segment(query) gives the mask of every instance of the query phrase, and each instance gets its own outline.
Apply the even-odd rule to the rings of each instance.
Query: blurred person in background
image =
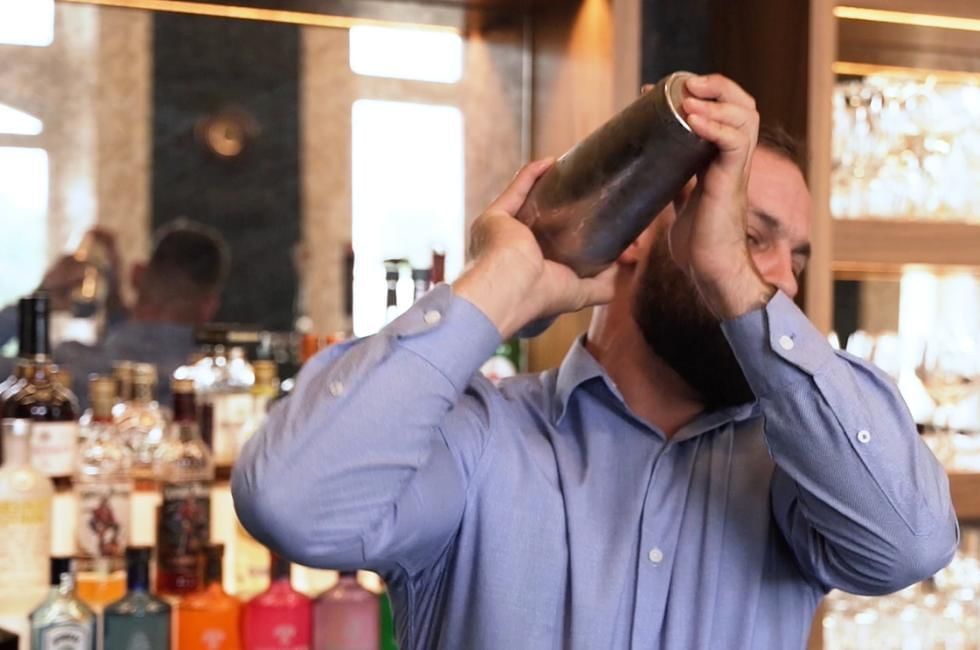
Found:
[[[158,371],[158,398],[163,404],[169,400],[169,377],[178,366],[185,364],[195,349],[194,329],[212,320],[218,311],[229,264],[229,249],[218,231],[183,218],[161,227],[156,233],[148,262],[134,264],[129,275],[136,297],[131,309],[123,308],[117,288],[111,292],[113,309],[104,338],[94,346],[68,340],[57,345],[53,354],[55,361],[69,370],[73,378],[73,390],[83,405],[87,403],[87,378],[90,373],[110,373],[113,360],[125,360],[154,363]],[[38,289],[51,294],[53,309],[62,307],[81,276],[78,263],[70,256],[58,260],[46,274]],[[9,339],[16,334],[16,306],[5,308],[6,318],[0,318],[1,335]],[[5,360],[7,364],[7,375],[13,361]]]

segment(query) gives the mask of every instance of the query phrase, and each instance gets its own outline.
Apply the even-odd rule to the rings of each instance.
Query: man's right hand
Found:
[[[471,226],[470,261],[465,271],[453,284],[454,293],[475,305],[495,324],[503,339],[508,339],[530,322],[609,302],[613,297],[615,269],[611,268],[592,278],[580,278],[567,266],[545,259],[531,230],[514,217],[523,204],[535,182],[550,168],[554,161],[547,159],[530,163],[520,170],[509,186]]]

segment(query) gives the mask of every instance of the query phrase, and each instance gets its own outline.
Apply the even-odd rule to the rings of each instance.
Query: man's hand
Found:
[[[746,240],[747,190],[752,155],[758,138],[759,118],[753,98],[732,81],[720,75],[710,75],[690,78],[685,86],[691,95],[682,102],[692,130],[702,138],[715,144],[720,154],[701,176],[693,195],[680,213],[670,232],[671,252],[675,260],[691,277],[711,310],[721,321],[734,318],[765,305],[776,290],[761,277],[751,258]]]
[[[453,286],[454,292],[477,306],[494,324],[504,339],[510,338],[526,324],[545,318],[608,302],[612,299],[614,269],[610,268],[593,278],[580,278],[567,266],[545,259],[531,230],[514,217],[523,204],[534,183],[552,166],[553,159],[531,162],[520,170],[510,185],[472,225],[470,245],[470,264]]]

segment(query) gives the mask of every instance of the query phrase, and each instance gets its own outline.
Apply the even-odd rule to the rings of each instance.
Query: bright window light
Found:
[[[455,83],[461,79],[463,66],[463,45],[461,37],[457,34],[445,31],[393,28],[369,26],[355,26],[350,29],[350,43],[349,47],[350,67],[355,73],[363,75],[446,83]]]
[[[36,46],[48,46],[52,43],[54,36],[54,0],[0,0],[0,44]]]
[[[0,231],[17,235],[0,239],[0,305],[11,304],[19,297],[33,290],[39,283],[48,259],[48,155],[42,148],[0,147]]]
[[[463,266],[465,229],[463,117],[459,109],[447,106],[368,100],[354,102],[352,118],[352,242],[355,254],[354,287],[354,331],[359,337],[375,333],[384,325],[386,289],[384,259],[408,259],[414,268],[429,268],[433,249],[446,252],[445,273],[447,282],[453,280]]]
[[[0,103],[0,133],[24,135],[38,135],[42,133],[43,129],[43,124],[41,120],[27,113],[18,110],[4,104]]]

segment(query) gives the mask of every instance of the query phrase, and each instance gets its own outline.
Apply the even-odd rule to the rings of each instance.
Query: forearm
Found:
[[[779,294],[767,308],[726,323],[724,329],[760,403],[765,421],[765,437],[779,474],[773,490],[773,510],[802,563],[825,585],[867,592],[890,591],[931,574],[945,564],[955,546],[957,531],[945,473],[920,438],[898,390],[875,370],[834,352],[785,295]]]
[[[346,567],[385,562],[421,562],[428,548],[448,535],[461,512],[467,467],[479,458],[484,432],[461,405],[474,372],[499,343],[499,336],[486,319],[466,301],[454,300],[449,287],[440,287],[379,335],[316,357],[300,375],[292,396],[273,410],[263,431],[248,442],[234,471],[233,485],[236,507],[244,524],[256,537],[294,559],[320,566]],[[412,548],[406,547],[403,540],[410,529]]]

